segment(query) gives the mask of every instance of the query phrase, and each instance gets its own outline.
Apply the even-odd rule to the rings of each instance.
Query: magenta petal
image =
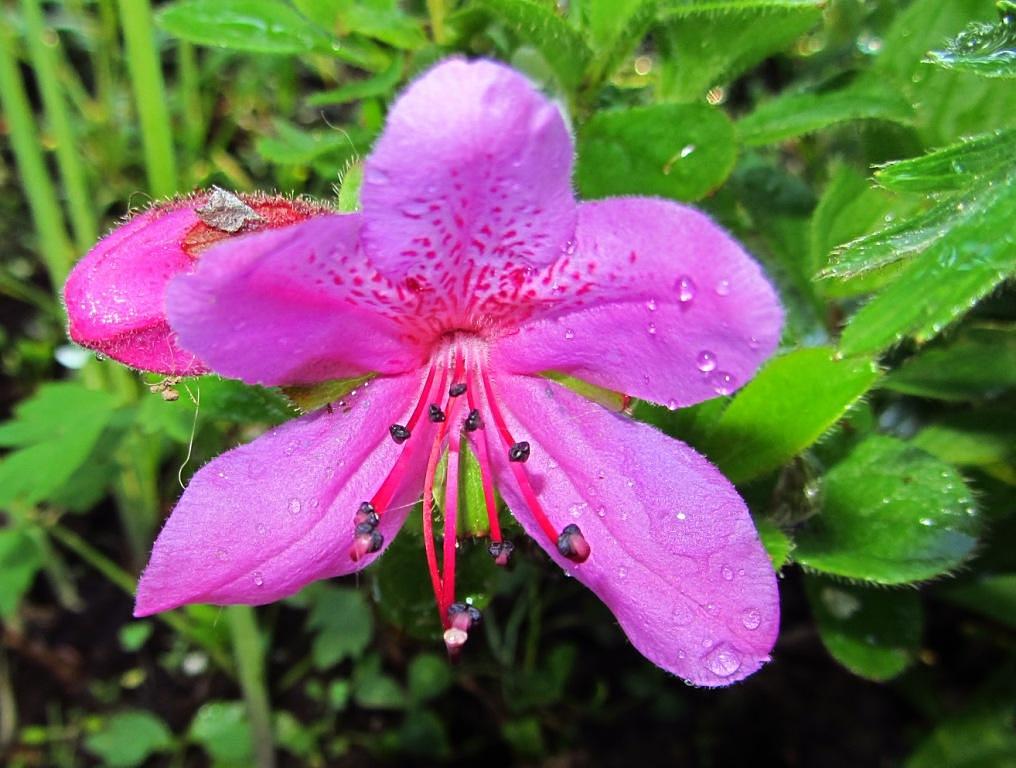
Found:
[[[778,631],[779,607],[775,574],[744,503],[730,483],[698,453],[648,426],[610,412],[551,381],[521,376],[499,376],[493,384],[516,440],[529,440],[533,452],[524,467],[549,519],[558,528],[577,523],[592,552],[582,565],[562,557],[536,524],[507,468],[503,452],[495,451],[499,489],[524,528],[569,573],[594,591],[611,609],[634,646],[655,664],[699,686],[723,686],[748,676],[767,661]]]
[[[382,271],[394,278],[424,274],[436,285],[444,273],[466,272],[471,262],[502,267],[550,264],[573,234],[575,206],[570,181],[573,153],[572,142],[559,110],[519,73],[496,62],[452,59],[435,66],[410,85],[389,111],[386,128],[366,163],[361,198],[366,224],[365,235],[371,257]]]
[[[194,261],[180,246],[184,235],[200,221],[189,203],[169,208],[157,208],[134,217],[101,240],[74,268],[65,286],[65,300],[69,323],[69,335],[75,342],[136,368],[174,375],[190,375],[204,372],[204,366],[193,354],[179,345],[165,318],[164,301],[165,287],[172,276],[192,269]]]
[[[367,266],[357,246],[362,222],[360,215],[325,215],[283,228],[231,240],[206,251],[195,273],[173,280],[167,294],[168,316],[183,345],[199,354],[216,372],[250,382],[270,385],[311,383],[360,375],[368,372],[401,373],[421,365],[421,353],[403,324],[404,303],[386,280]]]
[[[135,615],[142,616],[190,603],[261,604],[289,596],[311,581],[354,572],[377,558],[373,554],[354,563],[349,556],[354,531],[353,516],[362,501],[369,500],[389,473],[401,449],[388,436],[388,425],[405,418],[421,388],[423,377],[413,374],[394,378],[380,377],[349,399],[349,412],[337,407],[333,413],[322,411],[290,422],[213,460],[196,473],[157,539],[152,556],[138,586]],[[399,530],[420,488],[426,452],[419,450],[379,528],[387,545]],[[432,426],[424,421],[413,438],[426,441]]]
[[[724,231],[699,211],[672,202],[646,198],[615,198],[580,205],[574,254],[554,270],[557,277],[547,290],[556,300],[523,324],[518,333],[500,338],[491,354],[494,365],[520,374],[556,370],[601,386],[672,407],[689,405],[742,387],[777,346],[783,315],[777,296],[756,262]]]

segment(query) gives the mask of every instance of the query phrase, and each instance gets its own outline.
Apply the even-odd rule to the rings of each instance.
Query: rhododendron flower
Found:
[[[521,525],[555,561],[607,603],[633,645],[652,662],[698,685],[719,686],[743,678],[767,660],[778,629],[778,597],[773,569],[740,496],[709,462],[690,448],[545,376],[552,372],[674,408],[733,392],[775,348],[781,323],[781,306],[755,261],[702,213],[666,200],[632,197],[577,203],[571,188],[573,143],[559,109],[515,71],[493,62],[449,60],[424,73],[396,102],[364,170],[361,212],[340,215],[301,202],[215,193],[153,209],[107,236],[77,267],[65,289],[73,339],[134,366],[174,374],[210,371],[264,385],[305,385],[371,374],[369,381],[334,405],[294,420],[216,458],[196,473],[159,536],[138,588],[136,616],[195,602],[260,604],[290,595],[311,581],[351,573],[380,557],[421,495],[425,551],[445,640],[453,652],[465,641],[478,613],[456,599],[455,561],[460,453],[469,446],[481,469],[494,559],[503,564],[512,550],[499,528],[495,487]],[[434,483],[446,454],[443,537],[434,528]]]

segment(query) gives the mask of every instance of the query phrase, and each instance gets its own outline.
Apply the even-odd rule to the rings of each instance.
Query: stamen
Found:
[[[488,552],[494,559],[496,565],[503,567],[507,565],[511,554],[515,548],[512,541],[491,541],[488,547]]]
[[[411,431],[406,426],[396,423],[390,426],[389,431],[392,438],[396,444],[403,444],[411,435]]]
[[[350,556],[353,561],[357,561],[369,554],[375,553],[380,550],[384,542],[384,538],[382,534],[375,530],[360,534],[356,536],[350,550]]]
[[[406,425],[407,437],[409,436],[421,417],[432,385],[436,374],[436,366],[432,364],[425,383],[423,389],[421,397],[418,401]],[[441,385],[443,387],[443,380]]]
[[[450,657],[454,659],[458,656],[459,651],[468,639],[468,633],[471,628],[480,622],[481,616],[479,610],[472,606],[458,602],[449,605],[444,619],[447,628],[443,635]]]
[[[464,422],[464,427],[467,431],[472,432],[480,428],[481,422],[479,411],[473,407]]]
[[[467,387],[466,383],[459,382],[453,384],[449,389],[449,395],[452,397],[457,397],[462,395],[467,391]]]
[[[435,404],[431,404],[429,407],[429,420],[434,423],[440,423],[445,421],[446,417],[441,408]]]
[[[530,455],[531,450],[529,442],[521,441],[513,444],[509,450],[509,460],[512,462],[516,462],[523,463],[527,461]]]
[[[558,539],[557,544],[558,551],[564,556],[577,563],[582,563],[587,559],[590,553],[590,547],[578,526],[575,524],[569,524],[562,531]]]

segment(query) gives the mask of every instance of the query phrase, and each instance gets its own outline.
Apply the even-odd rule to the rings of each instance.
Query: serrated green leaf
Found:
[[[275,391],[254,385],[248,385],[236,380],[224,379],[213,376],[206,376],[192,381],[190,387],[199,401],[199,418],[216,418],[229,420],[270,424],[277,424],[292,418],[294,413],[282,395]]]
[[[339,48],[338,43],[286,3],[275,0],[177,0],[161,10],[157,16],[158,24],[176,37],[193,43],[255,53],[284,54],[297,54],[313,52],[331,52]]]
[[[733,482],[744,482],[775,469],[811,445],[843,415],[849,407],[867,392],[880,375],[878,369],[869,359],[835,359],[831,348],[819,347],[796,350],[770,360],[754,378],[741,390],[707,436],[703,450]]]
[[[737,152],[732,124],[720,110],[704,105],[658,105],[597,113],[580,131],[576,180],[583,197],[594,198],[625,194],[653,194],[684,201],[700,199],[721,184],[733,169]]]
[[[896,90],[885,84],[878,85],[869,82],[851,86],[838,91],[785,93],[763,104],[736,124],[737,134],[744,143],[751,146],[768,144],[810,133],[842,122],[866,119],[874,119],[906,124],[913,120],[913,109],[909,101]]]
[[[88,458],[116,412],[117,401],[106,392],[89,390],[77,383],[45,383],[33,397],[15,407],[15,418],[0,425],[0,445],[17,448],[0,459],[0,507],[6,507],[18,497],[31,504],[52,497]]]
[[[731,3],[670,3],[661,13],[661,23],[653,32],[661,53],[659,93],[664,100],[685,102],[698,100],[710,87],[732,79],[774,53],[784,50],[820,20],[821,12],[817,2],[777,2]]]
[[[7,620],[13,616],[23,596],[31,587],[38,572],[44,565],[43,553],[34,538],[23,530],[15,527],[0,528],[0,618]]]
[[[580,5],[580,14],[583,27],[596,54],[592,66],[592,82],[598,82],[612,73],[645,35],[649,27],[655,19],[658,0],[589,0]]]
[[[947,400],[965,400],[994,397],[1016,386],[1016,327],[998,326],[982,326],[968,329],[946,343],[930,346],[911,358],[881,381],[883,388],[912,395]]]
[[[805,588],[823,645],[838,662],[856,674],[874,681],[889,680],[903,672],[914,660],[919,647],[923,620],[920,599],[916,591],[879,589],[844,583],[810,574],[805,580]]]
[[[252,735],[245,704],[239,701],[211,701],[202,705],[192,719],[189,730],[189,738],[202,746],[213,759],[216,766],[242,768],[252,763]]]
[[[1016,129],[999,130],[965,139],[957,143],[936,150],[920,157],[888,163],[881,166],[875,171],[875,178],[882,186],[899,191],[936,193],[967,188],[977,183],[982,177],[994,175],[1001,165],[1011,165],[1016,154]]]
[[[794,559],[812,569],[833,575],[883,584],[900,584],[932,578],[954,569],[972,554],[980,527],[973,499],[962,477],[949,465],[916,448],[894,438],[877,436],[869,437],[824,476],[820,511],[797,534]]]
[[[772,521],[767,519],[756,520],[756,528],[760,538],[773,564],[774,570],[779,571],[787,563],[794,545],[787,533]]]
[[[579,86],[591,57],[591,51],[580,33],[547,5],[529,0],[477,0],[476,7],[488,10],[526,42],[538,50],[566,89],[573,90]]]
[[[85,738],[85,746],[87,750],[101,759],[104,765],[114,768],[132,768],[140,765],[155,753],[168,750],[172,745],[172,735],[164,722],[152,714],[144,711],[128,711],[113,715],[103,721],[101,729]]]
[[[1016,4],[1008,0],[1001,0],[997,3],[1000,18],[996,24],[973,22],[962,32],[947,43],[945,49],[930,51],[926,60],[943,68],[969,72],[983,77],[996,78],[1016,78]]]
[[[908,336],[924,341],[931,339],[993,289],[1016,268],[1016,235],[1011,224],[1016,217],[1016,174],[987,180],[983,190],[970,205],[976,205],[976,213],[955,221],[903,270],[889,286],[853,316],[842,334],[840,349],[847,355],[876,353]]]
[[[703,13],[729,13],[748,10],[796,9],[806,8],[819,9],[824,7],[826,0],[660,0],[659,7],[659,12],[662,17],[673,15],[685,16]]]
[[[364,596],[354,589],[333,587],[328,586],[313,590],[313,601],[308,620],[308,626],[316,632],[312,647],[312,658],[316,669],[327,669],[350,657],[359,657],[368,646],[373,635],[373,617]]]

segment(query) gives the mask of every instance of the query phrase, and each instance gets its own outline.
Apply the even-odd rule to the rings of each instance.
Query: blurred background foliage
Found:
[[[0,627],[0,757],[8,766],[363,765],[385,762],[587,765],[1016,766],[1016,414],[1016,304],[1010,279],[1016,266],[1016,3],[985,0],[311,0],[4,0],[0,5],[0,368]],[[378,565],[355,579],[315,585],[289,600],[259,609],[195,606],[140,621],[131,619],[132,590],[154,535],[192,471],[217,453],[294,414],[281,394],[210,377],[176,383],[138,375],[68,344],[59,295],[68,268],[127,210],[198,187],[309,193],[355,207],[358,160],[368,152],[394,94],[423,67],[453,52],[510,61],[558,99],[577,135],[576,187],[583,198],[642,192],[697,203],[750,246],[779,288],[789,313],[780,353],[739,393],[675,413],[638,402],[635,415],[700,448],[740,486],[782,577],[783,627],[772,663],[743,684],[719,692],[688,689],[631,650],[606,609],[521,538],[514,569],[497,571],[479,543],[464,545],[465,583],[485,613],[483,636],[454,667],[443,658],[416,531],[402,536]]]

